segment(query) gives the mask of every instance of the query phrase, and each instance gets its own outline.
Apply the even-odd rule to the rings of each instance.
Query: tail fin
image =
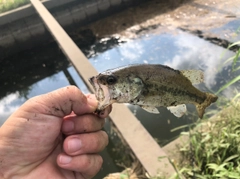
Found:
[[[216,102],[218,98],[216,95],[209,93],[204,93],[206,94],[206,98],[204,102],[200,104],[196,104],[196,108],[198,113],[199,118],[203,119],[202,118],[204,114],[206,106],[207,107],[212,103]]]

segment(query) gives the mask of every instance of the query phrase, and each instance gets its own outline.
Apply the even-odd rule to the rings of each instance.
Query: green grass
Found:
[[[187,145],[182,148],[181,149],[182,154],[185,162],[180,171],[187,178],[191,178],[194,174],[196,178],[213,179],[229,179],[240,178],[240,110],[239,112],[240,103],[236,101],[232,103],[225,109],[217,115],[215,117],[212,121],[207,121],[199,123],[196,128],[189,133],[190,141],[190,145]]]
[[[184,135],[188,135],[189,139],[186,143],[181,146],[180,150],[182,161],[170,161],[173,165],[176,171],[176,173],[169,179],[240,179],[240,109],[240,93],[236,93],[235,97],[230,100],[222,97],[218,99],[218,107],[219,105],[218,114],[213,111],[211,112],[216,114],[210,119],[199,120],[198,122],[193,125],[189,125],[189,128],[194,128],[189,130],[189,132],[181,133]],[[240,50],[231,58],[227,61],[232,61],[232,73],[240,69],[239,64],[240,59],[239,58]],[[240,80],[240,76],[237,76],[221,87],[217,93],[220,94],[225,89]],[[151,179],[166,179],[163,173],[153,177],[148,177]],[[130,179],[132,177],[126,174],[120,176],[124,179],[126,178]],[[238,42],[234,44],[240,44],[240,42]]]
[[[225,64],[231,61],[232,63],[232,72],[234,72],[240,70],[239,60],[240,58],[240,49],[239,49],[234,56],[225,61]],[[228,87],[240,80],[240,76],[237,76],[219,89],[216,94],[218,94]],[[234,43],[227,48],[231,48],[231,47],[236,45],[240,45],[240,41],[239,41],[235,43]]]
[[[212,120],[207,119],[198,123],[194,130],[190,130],[190,132],[185,134],[189,135],[189,143],[183,147],[181,149],[182,158],[184,159],[182,164],[178,168],[178,172],[183,175],[187,178],[204,179],[240,179],[240,109],[240,93],[237,93],[233,99],[229,100],[221,105],[222,111],[215,115]],[[239,64],[239,60],[240,50],[232,57],[226,61],[232,61],[232,72],[236,71],[240,69]],[[240,76],[237,76],[219,89],[217,93],[218,94],[233,84],[240,80]],[[232,45],[239,45],[240,42],[237,42]]]
[[[19,7],[27,4],[30,3],[30,0],[0,0],[0,13],[2,13],[10,10],[15,9]]]

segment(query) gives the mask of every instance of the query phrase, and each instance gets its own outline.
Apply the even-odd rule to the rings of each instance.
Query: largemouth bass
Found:
[[[157,65],[145,64],[140,65],[134,65],[108,70],[90,78],[89,80],[95,90],[96,97],[99,102],[98,110],[101,111],[113,103],[128,103],[138,105],[149,112],[155,113],[159,113],[156,107],[160,107],[163,106],[168,108],[175,116],[180,117],[186,112],[186,104],[194,104],[200,118],[203,117],[206,107],[217,101],[218,97],[213,94],[201,91],[194,87],[193,84],[202,83],[204,77],[203,72],[199,70],[182,70],[182,71],[173,69],[167,66],[156,64]]]

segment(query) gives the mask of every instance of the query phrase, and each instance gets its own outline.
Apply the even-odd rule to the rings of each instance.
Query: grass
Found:
[[[177,173],[170,178],[173,179],[240,179],[240,107],[240,93],[237,93],[231,100],[222,98],[218,99],[221,110],[210,119],[206,119],[199,121],[193,125],[194,129],[190,129],[189,132],[181,133],[184,135],[188,135],[188,140],[186,144],[181,144],[180,153],[182,159],[181,163],[170,160],[173,165]],[[143,178],[158,179],[167,179],[162,175],[151,177],[145,175],[141,168],[136,174],[131,166],[133,170],[127,169],[117,175],[109,176],[111,179],[115,178],[128,179],[139,179]],[[227,61],[232,61],[232,72],[239,70],[240,50],[231,58]],[[240,80],[240,76],[237,76],[219,89],[218,94],[233,84]],[[234,44],[240,44],[240,42],[238,42]]]
[[[184,133],[189,136],[189,143],[180,149],[182,155],[183,161],[178,172],[186,178],[203,179],[240,179],[240,109],[240,93],[237,93],[235,97],[227,102],[224,106],[220,106],[224,109],[216,115],[214,117],[212,120],[207,119],[207,120],[199,122],[195,128],[188,133]],[[236,71],[240,69],[239,62],[240,48],[235,55],[227,61],[232,61],[232,72]],[[218,94],[233,84],[240,80],[240,76],[237,76],[219,89],[217,93]],[[237,42],[232,45],[239,45],[240,42]]]
[[[240,105],[239,99],[235,101],[230,103],[228,107],[227,107],[210,121],[200,122],[194,130],[189,133],[190,145],[187,145],[181,148],[182,156],[184,158],[184,162],[180,171],[186,178],[190,178],[194,176],[195,178],[204,179],[229,179],[240,178],[240,113],[239,109]]]
[[[221,110],[211,118],[199,121],[193,126],[189,126],[189,128],[194,127],[187,132],[182,133],[182,135],[187,135],[187,138],[183,138],[186,142],[184,145],[182,142],[181,147],[175,150],[180,150],[181,160],[179,161],[173,161],[172,163],[175,168],[176,172],[170,179],[240,179],[240,109],[240,94],[238,91],[235,96],[230,100],[222,97],[218,101],[219,107]],[[237,53],[233,57],[228,59],[226,62],[232,62],[232,73],[240,69],[240,48]],[[240,81],[240,76],[237,76],[221,87],[217,92],[218,95],[224,90],[236,82]],[[234,45],[239,45],[240,41],[231,45],[229,48]],[[154,177],[150,179],[162,179],[162,177]],[[175,151],[176,156],[177,151]]]
[[[30,0],[0,0],[0,13],[2,13],[10,10],[15,9],[19,7],[27,4],[30,3]]]

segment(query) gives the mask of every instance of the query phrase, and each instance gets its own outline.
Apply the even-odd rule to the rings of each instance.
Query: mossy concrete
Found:
[[[44,26],[41,20],[31,4],[29,4],[13,10],[0,14],[0,59],[23,50],[31,48],[41,43],[49,41],[49,33]],[[108,16],[123,9],[136,3],[136,0],[87,0],[89,1],[81,0],[46,0],[42,2],[44,5],[58,21],[62,27],[66,30],[73,28],[79,27]],[[141,0],[137,2],[145,1],[145,0]]]

